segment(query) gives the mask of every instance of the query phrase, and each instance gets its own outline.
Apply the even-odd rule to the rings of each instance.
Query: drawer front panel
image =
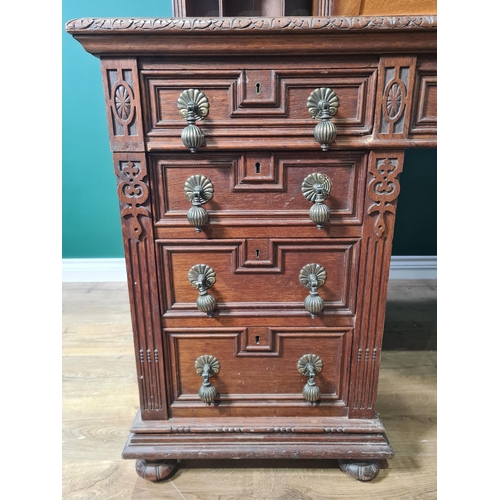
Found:
[[[338,152],[322,153],[278,154],[264,152],[252,153],[207,155],[158,157],[154,160],[155,179],[158,193],[155,218],[157,226],[189,226],[186,216],[191,204],[184,194],[184,184],[190,176],[200,174],[209,178],[214,186],[213,198],[203,205],[210,215],[210,225],[229,224],[268,225],[270,219],[275,224],[288,224],[293,223],[314,226],[309,217],[309,210],[313,204],[304,197],[301,189],[304,179],[311,173],[323,173],[329,177],[332,184],[331,191],[324,203],[331,209],[330,220],[326,225],[339,224],[361,224],[366,164],[366,155],[362,153],[342,153]],[[325,234],[319,231],[317,236]]]
[[[174,313],[197,316],[205,314],[197,310],[196,303],[198,293],[187,278],[189,270],[197,264],[206,264],[216,272],[216,281],[208,292],[217,299],[216,316],[212,319],[207,317],[207,321],[214,321],[217,316],[267,312],[290,315],[309,315],[304,307],[304,300],[310,291],[299,283],[299,273],[304,266],[310,263],[320,264],[327,272],[326,282],[318,290],[325,303],[324,314],[354,314],[359,246],[359,239],[314,240],[294,239],[259,239],[255,240],[228,240],[204,241],[180,240],[157,240],[161,265],[159,269],[164,316]],[[255,257],[259,249],[259,260]]]
[[[350,355],[352,330],[347,328],[317,328],[251,327],[236,329],[221,328],[201,329],[186,328],[164,330],[170,350],[171,362],[169,366],[171,416],[206,415],[247,415],[253,413],[265,416],[270,413],[284,416],[289,414],[316,415],[326,412],[331,415],[346,413],[348,359]],[[200,400],[198,392],[203,379],[195,372],[194,363],[198,357],[207,354],[215,356],[220,361],[220,372],[209,379],[218,392],[214,405],[208,406]],[[304,354],[319,354],[323,363],[323,370],[314,377],[321,394],[319,402],[309,406],[301,393],[308,378],[300,374],[297,368],[297,362]],[[267,351],[256,351],[246,344],[256,337],[260,338],[267,346]]]
[[[291,61],[289,65],[257,66],[248,64],[245,69],[241,69],[245,62],[234,65],[225,65],[224,69],[214,69],[215,64],[204,69],[198,64],[191,70],[187,62],[182,70],[145,69],[141,72],[145,91],[146,109],[146,131],[153,147],[184,150],[179,134],[187,123],[180,115],[177,106],[178,97],[185,89],[198,89],[207,96],[210,108],[208,116],[198,123],[205,135],[207,149],[220,148],[222,139],[275,136],[293,136],[295,140],[306,137],[311,148],[317,149],[311,133],[317,121],[308,114],[307,101],[314,89],[328,87],[335,91],[339,98],[340,105],[334,119],[340,136],[357,136],[370,134],[372,130],[377,69],[372,63],[348,64],[337,63],[334,67],[294,68]]]

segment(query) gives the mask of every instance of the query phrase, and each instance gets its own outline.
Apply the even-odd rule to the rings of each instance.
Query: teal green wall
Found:
[[[63,183],[62,206],[63,246],[62,253],[64,258],[89,258],[122,257],[121,230],[115,179],[109,145],[100,67],[100,61],[86,52],[78,42],[64,32],[64,23],[72,18],[91,17],[168,17],[172,15],[171,0],[63,0],[63,32],[62,36],[63,62],[62,74],[63,94]],[[405,166],[401,178],[402,191],[398,201],[398,209],[393,250],[393,255],[436,255],[436,150],[409,150],[406,155]]]
[[[64,24],[70,19],[87,17],[171,17],[171,0],[63,0],[62,39],[63,132],[62,171],[63,190],[62,197],[63,258],[122,257],[121,227],[115,181],[109,144],[100,66],[100,60],[86,52],[79,43],[64,31]]]

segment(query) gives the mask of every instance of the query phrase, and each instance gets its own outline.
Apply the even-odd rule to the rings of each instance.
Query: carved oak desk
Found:
[[[153,481],[169,476],[181,458],[338,458],[342,469],[360,480],[370,480],[379,472],[378,460],[394,456],[375,408],[394,220],[405,148],[436,146],[436,21],[435,17],[305,18],[80,19],[68,22],[66,28],[89,52],[101,59],[111,146],[118,187],[133,325],[140,407],[122,456],[137,459],[138,474]]]

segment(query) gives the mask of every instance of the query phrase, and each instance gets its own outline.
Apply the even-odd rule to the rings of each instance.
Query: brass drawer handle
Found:
[[[209,221],[209,217],[208,213],[201,205],[206,203],[212,199],[214,191],[214,186],[210,179],[205,176],[200,174],[196,174],[187,179],[184,186],[184,192],[186,197],[193,205],[189,210],[187,214],[187,219],[190,225],[191,225],[195,228],[196,232],[201,232],[202,226],[207,224]]]
[[[210,383],[209,379],[219,372],[220,368],[220,363],[218,359],[211,355],[202,355],[196,359],[194,366],[198,375],[202,376],[203,381],[198,393],[202,401],[209,405],[214,401],[217,394],[216,388]]]
[[[337,112],[339,104],[339,99],[336,93],[331,88],[318,88],[311,93],[307,102],[308,113],[315,119],[320,120],[314,130],[314,138],[321,146],[322,151],[328,151],[330,145],[335,139],[337,132],[335,125],[330,120]]]
[[[312,173],[305,178],[301,187],[304,197],[309,201],[313,203],[309,213],[310,218],[316,225],[318,229],[322,229],[324,224],[329,221],[330,215],[330,208],[324,204],[324,200],[329,196],[332,187],[332,183],[329,177],[321,173]]]
[[[197,89],[187,89],[182,92],[178,99],[178,108],[181,116],[187,120],[188,124],[183,130],[181,136],[182,143],[193,153],[204,144],[204,135],[201,129],[195,125],[196,121],[202,120],[209,114],[209,103],[208,99],[204,93]]]
[[[323,362],[321,358],[315,354],[306,354],[299,359],[297,366],[298,371],[304,376],[310,377],[305,385],[302,392],[305,401],[306,401],[311,405],[320,399],[320,390],[315,381],[315,376],[321,372],[323,368]]]
[[[323,310],[324,306],[324,301],[318,294],[318,288],[322,286],[326,282],[327,274],[325,268],[318,264],[312,263],[304,266],[299,274],[299,280],[301,284],[310,290],[310,294],[306,298],[304,302],[304,306],[311,316],[313,318]]]
[[[199,310],[206,313],[210,317],[214,316],[214,311],[217,305],[216,299],[212,295],[207,293],[207,291],[216,281],[216,275],[213,269],[209,266],[205,264],[197,264],[192,267],[188,273],[188,279],[192,285],[194,287],[198,289],[199,295],[197,299],[196,304]]]

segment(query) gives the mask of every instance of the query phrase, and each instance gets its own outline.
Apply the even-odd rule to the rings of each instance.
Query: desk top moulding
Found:
[[[377,391],[392,240],[405,149],[436,146],[437,118],[436,18],[432,2],[420,2],[422,12],[410,1],[407,15],[401,15],[400,6],[377,16],[368,0],[246,2],[174,0],[174,18],[90,18],[67,21],[66,30],[91,54],[100,58],[109,135],[116,177],[127,269],[140,406],[122,457],[135,460],[138,475],[154,482],[174,475],[179,458],[337,458],[342,471],[358,480],[369,481],[378,475],[381,461],[394,455],[375,405]]]

